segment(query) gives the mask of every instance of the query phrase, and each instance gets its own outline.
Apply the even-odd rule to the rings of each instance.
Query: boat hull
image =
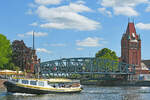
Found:
[[[75,91],[58,91],[44,90],[30,88],[19,86],[18,85],[8,81],[4,82],[5,87],[7,88],[7,92],[16,93],[21,93],[34,94],[49,94],[62,93],[77,93],[81,92],[81,90]]]

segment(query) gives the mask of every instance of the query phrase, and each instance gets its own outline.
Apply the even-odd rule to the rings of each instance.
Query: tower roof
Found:
[[[126,33],[130,34],[135,33],[136,33],[136,30],[133,22],[129,22],[127,28]]]
[[[130,36],[132,40],[132,38],[137,39],[138,39],[138,34],[137,36],[135,26],[133,22],[129,22],[127,27],[126,34],[129,38]]]

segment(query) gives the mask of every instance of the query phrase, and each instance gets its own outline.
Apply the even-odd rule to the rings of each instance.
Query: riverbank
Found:
[[[108,81],[100,80],[88,80],[84,81],[81,81],[81,84],[84,85],[91,85],[104,86],[146,86],[150,87],[150,81],[132,81],[134,80],[130,81],[116,80],[106,80]]]
[[[5,89],[5,86],[2,84],[7,80],[5,79],[0,79],[0,89]]]

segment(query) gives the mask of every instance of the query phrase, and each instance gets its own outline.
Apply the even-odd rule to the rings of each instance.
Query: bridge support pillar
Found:
[[[128,76],[128,80],[130,81],[134,79],[133,77],[135,76],[130,74]]]

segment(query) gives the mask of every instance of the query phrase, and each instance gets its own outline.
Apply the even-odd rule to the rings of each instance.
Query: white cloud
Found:
[[[136,27],[143,30],[150,30],[150,24],[149,24],[140,23],[136,24]]]
[[[98,11],[104,15],[109,15],[107,16],[112,17],[112,13],[109,11],[105,9],[107,8],[98,8]]]
[[[38,26],[38,23],[36,22],[31,23],[33,24],[29,24],[32,26]]]
[[[76,41],[76,45],[86,47],[96,47],[101,46],[103,45],[99,43],[101,39],[102,41],[103,39],[97,37],[91,38],[93,37],[89,37],[83,40],[78,40]]]
[[[68,29],[85,30],[95,30],[100,27],[100,23],[99,23],[84,16],[79,14],[79,13],[86,12],[92,12],[92,10],[86,6],[82,4],[72,3],[69,4],[69,5],[57,7],[55,8],[48,8],[44,6],[39,6],[37,10],[37,13],[40,18],[45,20],[47,22],[42,24],[39,26],[43,28],[47,28],[64,29]]]
[[[30,9],[28,9],[28,11],[24,14],[31,15],[33,14],[33,11]]]
[[[122,5],[122,7],[127,6],[133,7],[141,3],[148,3],[148,0],[102,0],[101,4],[104,6],[109,7],[115,7],[115,6],[119,7],[117,6],[121,7]]]
[[[37,5],[33,3],[29,3],[28,6],[32,8],[36,8],[37,6]]]
[[[48,33],[44,32],[34,32],[34,36],[39,37],[43,37],[48,35]],[[22,37],[33,36],[33,31],[30,31],[24,34],[17,34],[18,37]]]
[[[49,34],[45,32],[34,32],[34,36],[38,37],[47,36]],[[33,35],[33,31],[29,31],[31,32],[27,32],[26,35]]]
[[[85,4],[85,1],[79,0],[75,3],[81,4]]]
[[[75,48],[79,51],[80,51],[84,49],[85,48]]]
[[[61,47],[65,47],[66,45],[67,44],[59,43],[57,44],[50,44],[50,46]]]
[[[137,11],[135,9],[136,6],[143,3],[148,3],[148,0],[102,0],[101,5],[104,7],[109,7],[113,9],[115,15],[119,15],[132,16],[138,16],[139,15]]]
[[[60,4],[62,0],[35,0],[35,3],[42,5],[56,5]]]
[[[37,52],[41,52],[51,54],[49,53],[53,53],[52,52],[44,48],[37,48],[37,50],[36,48]]]
[[[146,12],[150,12],[150,4],[145,10]]]
[[[67,28],[64,23],[48,23],[44,24],[41,24],[40,27],[43,28],[50,28],[63,29]]]
[[[18,37],[25,37],[25,35],[23,34],[17,34]]]
[[[129,7],[114,7],[114,9],[115,13],[114,11],[115,15],[119,15],[132,16],[138,16],[139,15],[138,12],[136,12],[133,8]]]
[[[92,9],[91,9],[84,5],[80,3],[81,4],[77,3],[70,3],[69,6],[63,6],[58,9],[64,8],[64,10],[67,10],[73,12],[92,12]]]
[[[44,46],[48,46],[59,47],[65,47],[67,45],[63,43],[55,43],[53,44],[44,44]]]

